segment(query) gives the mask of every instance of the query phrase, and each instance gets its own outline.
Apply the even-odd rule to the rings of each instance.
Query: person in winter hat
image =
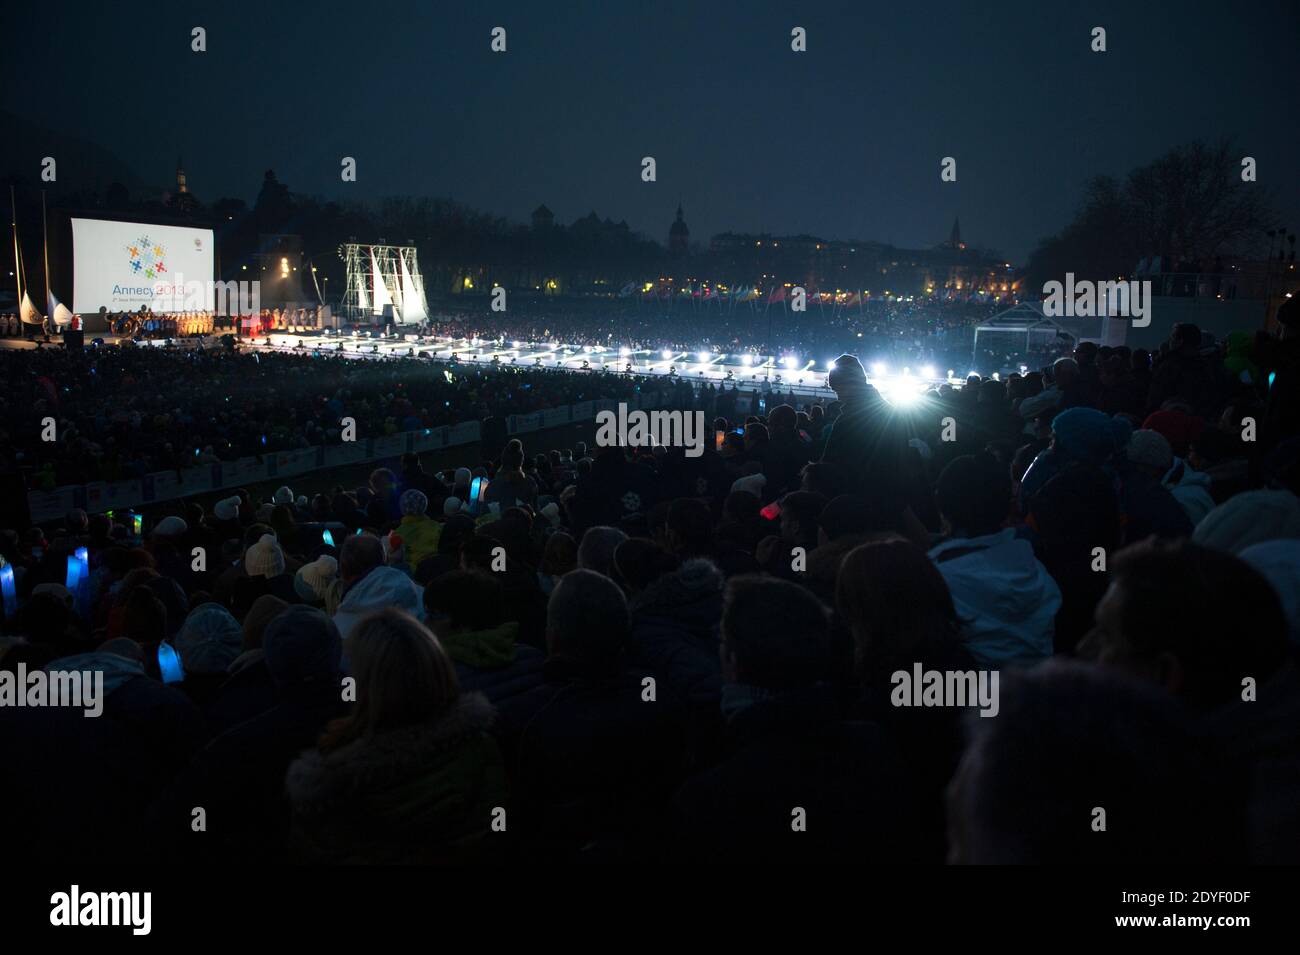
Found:
[[[238,521],[241,499],[236,495],[218,501],[213,507],[213,515],[217,520],[228,522]]]
[[[294,578],[287,573],[285,556],[274,534],[265,534],[246,550],[243,562],[245,576],[234,579],[231,591],[231,608],[240,619],[249,611],[256,600],[265,594],[274,594],[289,603],[296,603],[300,601],[294,586]]]
[[[412,574],[424,559],[437,553],[442,524],[427,516],[428,497],[419,489],[409,489],[399,497],[399,506],[402,516],[399,524],[394,533],[401,540],[404,559]]]
[[[333,557],[326,554],[309,563],[303,565],[295,575],[294,586],[299,597],[307,604],[324,607],[327,613],[332,613],[341,599],[338,561]]]
[[[1011,501],[1011,486],[1008,472],[987,454],[962,456],[953,460],[940,475],[937,491],[939,510],[951,532],[949,538],[928,552],[947,583],[962,624],[964,646],[980,666],[992,667],[1010,664],[1033,664],[1052,655],[1054,648],[1054,621],[1062,601],[1060,589],[1034,554],[1031,543],[1016,536],[1015,528],[1005,527]]]
[[[230,667],[241,653],[243,636],[242,628],[230,611],[215,602],[198,605],[187,617],[173,641],[185,678],[176,686],[201,708],[206,708],[215,700],[222,684],[228,679]]]
[[[292,490],[286,486],[281,486],[273,493],[272,502],[273,505],[293,505],[296,501]]]
[[[244,557],[244,568],[249,577],[259,576],[273,577],[283,573],[285,569],[285,560],[284,555],[274,535],[264,534],[258,542],[248,548]]]
[[[1127,455],[1130,464],[1156,478],[1167,488],[1195,526],[1216,506],[1210,491],[1210,476],[1194,469],[1175,454],[1166,437],[1156,430],[1142,429],[1134,432],[1129,441]]]

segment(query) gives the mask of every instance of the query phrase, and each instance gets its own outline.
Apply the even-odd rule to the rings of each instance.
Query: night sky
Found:
[[[228,194],[252,201],[267,167],[296,192],[362,200],[395,194],[445,196],[521,223],[543,201],[565,224],[593,209],[663,242],[680,198],[696,242],[723,230],[813,234],[925,247],[946,239],[954,216],[960,214],[964,239],[1022,261],[1038,239],[1067,223],[1087,176],[1120,174],[1191,138],[1235,137],[1293,231],[1300,226],[1295,64],[1300,8],[1293,0],[1256,3],[761,3],[341,3],[28,3],[5,3],[3,107],[63,132],[79,134],[116,152],[146,182],[167,186],[182,153],[191,189],[205,202]],[[939,160],[951,154],[958,161],[958,183],[940,183]],[[658,183],[640,181],[640,159],[649,154],[658,161]],[[208,29],[208,53],[190,52],[190,27]],[[1090,29],[1107,27],[1108,53],[1090,52]],[[489,30],[507,28],[509,52],[491,53]],[[342,156],[358,158],[358,182],[340,182]],[[790,52],[790,29],[808,30],[808,53]]]

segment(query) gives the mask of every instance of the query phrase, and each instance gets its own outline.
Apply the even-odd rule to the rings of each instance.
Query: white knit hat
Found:
[[[274,493],[272,499],[272,503],[276,505],[286,504],[291,506],[294,502],[294,495],[292,490],[286,486],[280,486]]]
[[[444,501],[443,508],[444,512],[444,516],[450,517],[460,512],[462,508],[462,502],[456,496],[448,496]]]
[[[454,487],[469,487],[471,483],[472,473],[469,468],[461,467],[456,469],[454,476]]]
[[[316,560],[303,565],[295,575],[294,581],[295,591],[304,599],[312,602],[323,600],[327,588],[338,576],[338,561],[330,555],[323,555]]]
[[[219,501],[214,505],[213,512],[216,518],[220,520],[227,521],[237,520],[239,515],[240,498],[236,495]]]
[[[274,535],[264,534],[258,542],[250,546],[245,554],[243,565],[248,576],[259,576],[272,577],[284,573],[285,561],[284,555]]]

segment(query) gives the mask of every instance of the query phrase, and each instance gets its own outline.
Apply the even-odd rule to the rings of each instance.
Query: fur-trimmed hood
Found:
[[[297,812],[327,812],[332,807],[351,803],[368,794],[398,786],[433,771],[464,742],[489,730],[495,718],[495,709],[483,693],[467,692],[446,712],[434,719],[353,742],[327,755],[315,749],[305,753],[290,766],[286,780],[287,793]]]

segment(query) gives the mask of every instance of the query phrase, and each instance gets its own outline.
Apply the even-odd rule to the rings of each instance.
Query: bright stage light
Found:
[[[787,369],[792,369],[798,366],[798,360],[796,356],[788,355],[783,358],[782,363]]]
[[[872,374],[878,377],[884,377],[888,372],[888,368],[885,362],[873,362],[871,368]]]
[[[745,366],[752,366],[753,362],[753,355],[748,353],[747,353],[742,356],[742,364]]]
[[[619,349],[620,356],[625,357],[632,355],[632,351],[628,346],[624,346]]]
[[[933,365],[928,365],[922,366],[921,373],[925,378],[932,378],[936,377],[936,370]]]
[[[702,364],[711,362],[711,354],[706,351],[700,351],[697,356],[698,360]]]
[[[673,356],[673,352],[664,349],[661,353],[661,358],[666,361],[671,360]]]

